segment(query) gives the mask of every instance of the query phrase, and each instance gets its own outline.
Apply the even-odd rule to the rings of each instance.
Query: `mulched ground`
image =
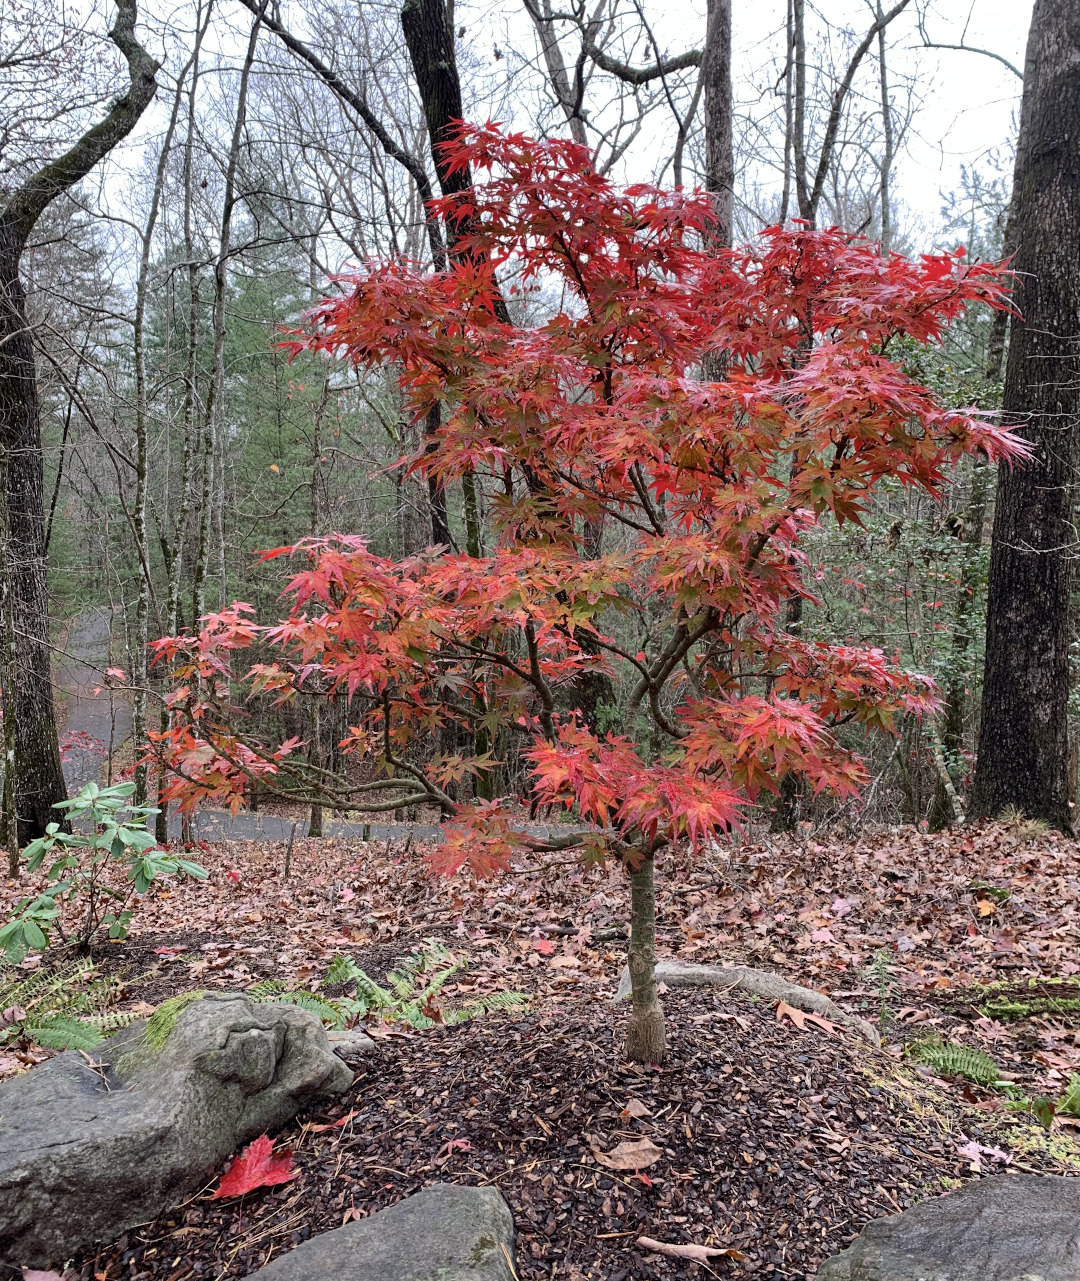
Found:
[[[390,1205],[432,1183],[496,1184],[512,1207],[518,1232],[518,1271],[522,1280],[557,1278],[614,1280],[703,1276],[700,1266],[639,1251],[637,1237],[720,1246],[733,1254],[710,1260],[711,1275],[812,1278],[820,1262],[847,1244],[866,1222],[973,1176],[971,1157],[957,1151],[972,1140],[1010,1155],[1010,1170],[1076,1172],[1054,1157],[1042,1133],[1019,1119],[980,1109],[981,1091],[946,1091],[857,1039],[791,1027],[767,1004],[715,991],[672,992],[664,996],[671,1054],[663,1069],[629,1066],[619,1054],[628,1013],[581,989],[541,999],[533,1011],[516,1019],[496,1017],[381,1042],[346,1095],[304,1116],[278,1143],[295,1149],[299,1177],[288,1186],[254,1192],[241,1201],[210,1202],[207,1193],[68,1271],[72,1281],[183,1281],[243,1277],[305,1239]],[[592,1154],[645,1134],[664,1150],[663,1158],[640,1174],[606,1171]],[[637,1121],[623,1111],[636,1098],[651,1114]],[[990,1157],[986,1173],[1006,1168]]]

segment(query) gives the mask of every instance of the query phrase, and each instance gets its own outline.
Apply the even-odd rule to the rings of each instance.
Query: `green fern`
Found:
[[[940,1074],[950,1076],[960,1076],[983,1086],[993,1086],[1000,1080],[1000,1071],[994,1060],[983,1052],[939,1037],[933,1037],[920,1042],[913,1046],[911,1052],[914,1058]]]
[[[475,1017],[480,1017],[497,1011],[524,1010],[529,1007],[529,999],[524,993],[509,991],[500,991],[479,996],[442,1011],[443,1020],[449,1027]]]
[[[439,939],[429,938],[411,952],[387,976],[388,988],[379,985],[348,956],[335,956],[318,988],[355,984],[355,994],[330,997],[323,992],[292,988],[281,980],[262,980],[246,990],[250,999],[261,1002],[290,1003],[309,1010],[333,1029],[344,1029],[366,1019],[371,1013],[424,1031],[440,1021],[448,1027],[498,1010],[521,1009],[528,1005],[527,997],[517,992],[497,992],[462,1002],[443,1005],[439,1000],[444,986],[467,965],[463,958],[457,958]]]
[[[54,969],[40,970],[24,977],[11,967],[0,967],[0,1008],[15,1015],[0,1031],[0,1042],[21,1039],[29,1040],[44,1048],[88,1050],[101,1043],[110,1032],[135,1020],[137,1014],[109,1009],[124,988],[121,975],[94,977],[94,963],[85,957]]]

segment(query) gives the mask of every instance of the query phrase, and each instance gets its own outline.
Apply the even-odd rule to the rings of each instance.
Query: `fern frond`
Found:
[[[473,1018],[480,1017],[497,1011],[526,1010],[531,1002],[526,994],[512,991],[501,991],[478,996],[442,1010],[443,1020],[449,1027]]]
[[[263,1002],[271,1000],[278,995],[289,990],[288,984],[283,981],[274,979],[261,980],[245,990],[246,994],[252,1001]]]
[[[918,1042],[912,1049],[913,1058],[943,1075],[960,1076],[980,1085],[993,1086],[1000,1078],[1000,1071],[994,1060],[979,1050],[937,1037]]]
[[[64,1015],[53,1015],[39,1022],[28,1022],[24,1024],[24,1033],[43,1048],[61,1050],[71,1049],[88,1050],[100,1044],[105,1038],[99,1029],[75,1017]]]
[[[332,1028],[343,1028],[346,1021],[345,1013],[335,1001],[305,990],[284,991],[261,999],[266,1003],[289,1004],[304,1009],[314,1014],[324,1022],[329,1023]]]
[[[319,986],[342,985],[356,980],[365,973],[359,968],[351,957],[339,954],[335,956]]]

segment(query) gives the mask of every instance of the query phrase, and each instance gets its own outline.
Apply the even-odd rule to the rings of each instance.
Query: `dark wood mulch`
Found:
[[[296,1149],[297,1181],[234,1201],[211,1202],[206,1194],[92,1257],[78,1260],[68,1276],[100,1281],[183,1281],[243,1277],[303,1240],[384,1207],[436,1181],[498,1185],[513,1210],[518,1232],[518,1272],[523,1281],[541,1278],[673,1278],[705,1275],[699,1265],[640,1252],[637,1237],[729,1247],[736,1255],[710,1260],[712,1275],[812,1278],[820,1262],[847,1244],[869,1219],[892,1213],[973,1173],[956,1147],[972,1139],[997,1147],[1004,1143],[1001,1120],[928,1085],[905,1087],[895,1081],[897,1061],[854,1040],[779,1024],[771,1006],[718,993],[678,992],[665,996],[671,1055],[663,1069],[639,1069],[620,1060],[627,1011],[576,993],[517,1019],[493,1017],[380,1044],[346,1095],[308,1114],[278,1144]],[[601,1169],[591,1152],[644,1134],[664,1149],[664,1157],[641,1174]],[[1013,1168],[1059,1170],[1053,1161],[1018,1147]],[[630,1099],[643,1101],[652,1115],[639,1120],[621,1114]]]

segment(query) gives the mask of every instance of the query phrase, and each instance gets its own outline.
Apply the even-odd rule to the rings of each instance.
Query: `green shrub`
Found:
[[[203,880],[209,874],[200,864],[161,851],[145,823],[158,810],[127,804],[136,786],[130,782],[103,789],[91,781],[75,798],[54,805],[84,829],[64,833],[57,822],[47,825],[46,835],[30,843],[22,853],[29,872],[36,872],[48,856],[56,855],[46,872],[47,887],[39,896],[21,899],[12,917],[0,929],[0,949],[12,965],[22,961],[30,949],[45,951],[54,929],[63,941],[75,943],[85,953],[99,931],[107,930],[109,939],[124,939],[133,913],[135,896],[142,894],[159,875],[185,874]],[[81,919],[69,939],[60,924],[61,903],[67,903]],[[110,883],[108,871],[118,863],[125,869],[122,889]]]

